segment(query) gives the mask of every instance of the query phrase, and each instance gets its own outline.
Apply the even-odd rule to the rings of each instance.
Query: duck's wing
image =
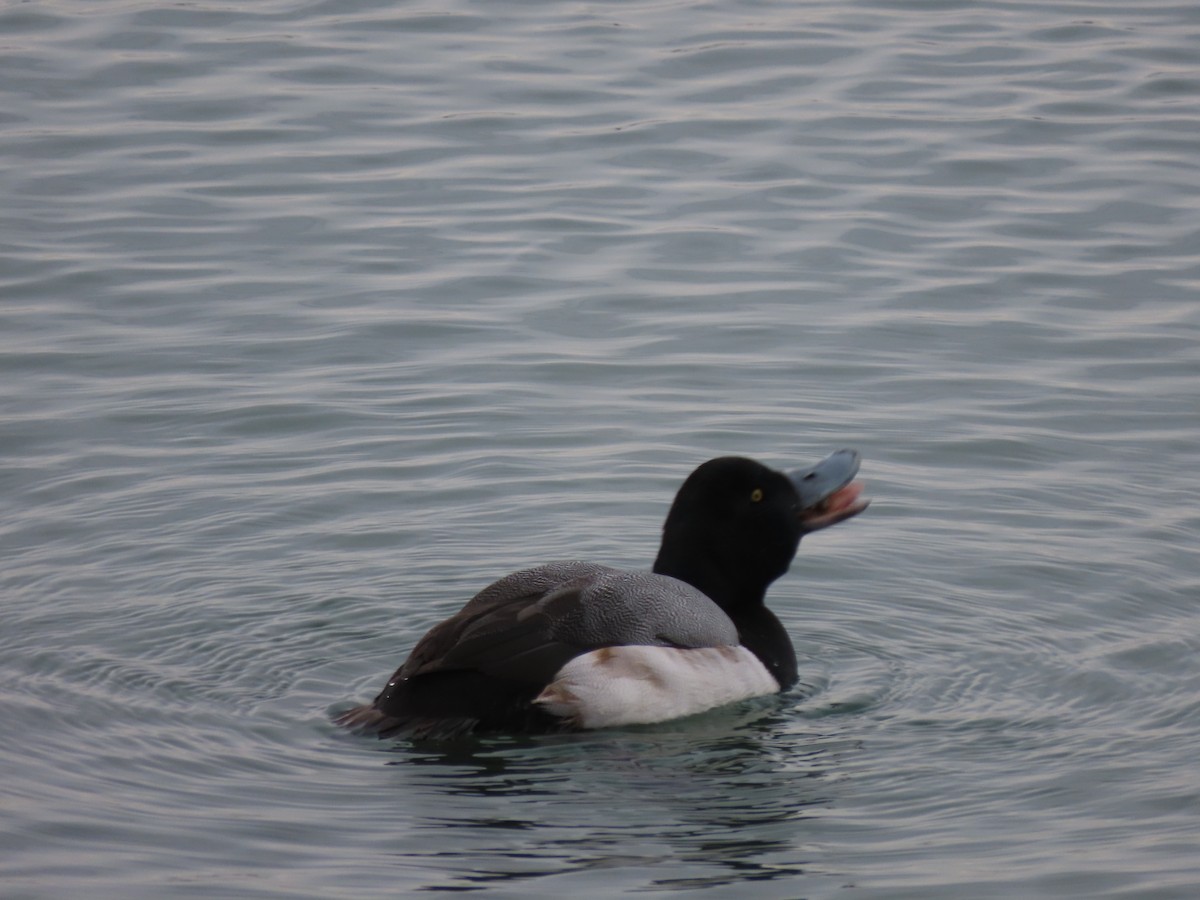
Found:
[[[370,706],[359,707],[341,716],[340,722],[355,727],[392,727],[391,723],[447,715],[465,722],[480,720],[490,708],[509,708],[526,713],[532,700],[574,656],[602,647],[633,644],[690,648],[733,645],[739,642],[735,626],[709,598],[682,582],[661,575],[626,572],[588,563],[556,563],[511,574],[480,592],[461,611],[428,631]]]
[[[710,599],[683,582],[659,575],[621,571],[586,563],[559,563],[513,574],[484,590],[454,616],[434,627],[419,643],[396,675],[404,680],[439,671],[468,669],[503,678],[544,686],[567,660],[589,650],[618,645],[697,647],[731,645],[739,642],[735,626]]]

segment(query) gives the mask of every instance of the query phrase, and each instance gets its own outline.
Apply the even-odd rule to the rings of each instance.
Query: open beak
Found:
[[[869,504],[868,500],[859,498],[865,486],[853,478],[859,470],[860,458],[858,451],[844,449],[835,452],[811,467],[786,473],[799,495],[799,517],[803,533],[807,534],[830,526],[861,513]]]

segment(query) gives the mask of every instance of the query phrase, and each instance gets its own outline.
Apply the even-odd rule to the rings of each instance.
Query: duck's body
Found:
[[[371,704],[354,708],[338,718],[340,724],[385,735],[399,733],[440,736],[482,731],[544,731],[659,722],[790,687],[798,679],[794,651],[784,628],[763,603],[766,587],[787,569],[803,534],[855,515],[867,506],[853,478],[858,466],[857,453],[841,450],[813,468],[787,476],[742,458],[724,458],[704,464],[683,484],[669,514],[653,573],[627,572],[585,562],[559,562],[516,572],[486,587],[458,612],[429,631]]]

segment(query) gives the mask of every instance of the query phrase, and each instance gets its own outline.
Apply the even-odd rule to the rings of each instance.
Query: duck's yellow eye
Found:
[[[764,495],[762,490],[759,488],[755,488],[751,494],[751,502],[757,503],[762,500]]]

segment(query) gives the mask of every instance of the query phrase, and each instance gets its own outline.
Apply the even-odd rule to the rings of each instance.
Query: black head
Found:
[[[860,464],[857,452],[842,449],[810,468],[784,474],[747,458],[725,457],[708,461],[695,470],[681,486],[664,525],[663,540],[653,571],[686,581],[702,591],[728,611],[762,603],[767,587],[788,570],[803,535],[851,517],[865,509],[868,502],[859,498],[863,487],[853,480]]]

